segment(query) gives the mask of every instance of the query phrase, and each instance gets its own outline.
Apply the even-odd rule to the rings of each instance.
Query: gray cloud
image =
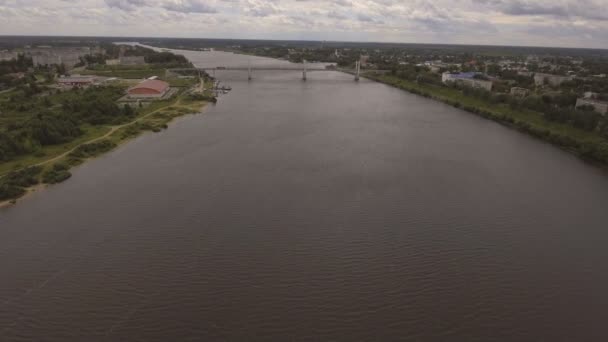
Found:
[[[179,1],[172,1],[165,4],[162,4],[162,8],[172,11],[176,12],[189,13],[217,13],[217,10],[202,1],[198,0],[183,0]]]
[[[549,16],[563,18],[570,18],[577,17],[589,20],[608,20],[608,13],[606,10],[606,2],[602,3],[592,0],[545,1],[513,0],[474,0],[472,2],[490,7],[505,14],[517,16]]]
[[[104,0],[105,2],[108,6],[116,8],[127,11],[132,11],[138,8],[143,6],[147,6],[149,4],[144,0]]]

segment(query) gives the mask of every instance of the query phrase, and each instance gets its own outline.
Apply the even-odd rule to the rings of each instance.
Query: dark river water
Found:
[[[17,206],[0,210],[0,341],[516,341],[608,341],[608,174],[558,149],[517,132],[440,103],[366,80],[356,83],[350,75],[334,72],[312,72],[304,83],[299,72],[257,72],[249,83],[245,72],[224,72],[219,77],[235,89],[201,114],[180,118],[161,134],[148,134],[74,170],[74,178],[24,199]],[[186,53],[199,65],[247,65],[247,57],[215,53]],[[255,58],[254,65],[272,62]]]

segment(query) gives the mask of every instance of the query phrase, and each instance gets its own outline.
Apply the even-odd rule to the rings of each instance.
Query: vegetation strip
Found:
[[[373,73],[367,73],[365,77],[412,93],[437,100],[458,108],[512,127],[572,152],[585,159],[608,166],[608,141],[598,134],[568,125],[549,121],[542,114],[528,110],[521,110],[513,109],[506,105],[495,104],[485,100],[465,95],[462,90],[428,84],[422,84],[400,78],[393,75],[388,75]]]
[[[112,127],[109,132],[81,144],[48,160],[20,169],[12,171],[0,178],[0,205],[14,202],[39,184],[56,184],[71,178],[70,168],[80,164],[86,160],[110,151],[120,144],[133,138],[146,131],[158,132],[169,127],[166,125],[175,118],[187,114],[198,112],[204,106],[205,102],[188,95],[182,95],[176,100],[164,106],[154,110],[127,123]]]

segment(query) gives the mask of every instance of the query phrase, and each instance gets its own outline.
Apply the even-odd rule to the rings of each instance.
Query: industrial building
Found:
[[[444,84],[455,83],[459,83],[475,88],[481,88],[486,90],[491,91],[493,87],[493,82],[490,80],[486,80],[479,77],[485,76],[481,73],[475,72],[457,73],[445,72],[442,75],[442,81]]]
[[[149,79],[140,83],[135,86],[128,89],[127,93],[129,98],[148,99],[156,99],[161,98],[166,95],[170,88],[169,83],[159,80]]]

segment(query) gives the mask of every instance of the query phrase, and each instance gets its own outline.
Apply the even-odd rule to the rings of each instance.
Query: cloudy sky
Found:
[[[558,46],[608,48],[608,0],[0,0],[0,35],[90,35],[174,37],[288,39],[443,43]]]

